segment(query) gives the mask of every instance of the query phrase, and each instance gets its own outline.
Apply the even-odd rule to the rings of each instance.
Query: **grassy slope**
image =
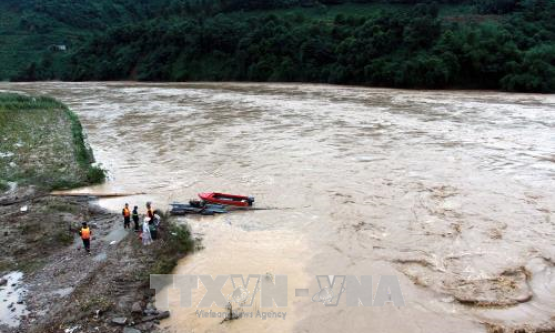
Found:
[[[104,178],[104,172],[98,168],[91,166],[92,154],[84,142],[81,125],[76,115],[60,102],[48,97],[31,97],[14,94],[0,93],[0,132],[2,136],[0,143],[0,182],[13,181],[23,184],[35,184],[46,190],[64,188],[69,188],[91,183],[101,182]]]

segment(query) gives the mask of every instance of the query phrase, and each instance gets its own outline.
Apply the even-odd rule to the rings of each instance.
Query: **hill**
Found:
[[[34,6],[12,5],[6,9],[19,11],[3,29],[11,28],[12,33],[20,33],[25,28],[25,38],[1,37],[1,42],[16,51],[1,56],[0,77],[18,80],[116,80],[129,79],[157,81],[214,80],[247,81],[285,81],[316,82],[414,88],[479,88],[534,92],[555,92],[555,2],[548,0],[478,0],[474,2],[455,0],[436,2],[409,0],[388,1],[304,0],[165,0],[76,2],[69,0],[24,0]],[[56,46],[61,43],[68,49],[63,50]]]

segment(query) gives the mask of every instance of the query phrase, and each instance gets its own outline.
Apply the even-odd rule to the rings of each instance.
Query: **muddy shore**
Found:
[[[157,257],[165,243],[165,236],[149,247],[143,247],[135,233],[124,229],[120,216],[109,212],[95,204],[94,198],[80,197],[55,197],[26,188],[0,197],[0,216],[7,216],[2,225],[11,227],[3,229],[3,240],[0,244],[2,252],[2,276],[6,276],[6,283],[0,289],[7,289],[8,299],[0,299],[1,306],[9,312],[2,319],[10,325],[0,325],[1,331],[6,333],[27,332],[160,332],[157,322],[168,315],[156,310],[152,303],[152,295],[148,286],[149,273],[156,269]],[[90,222],[93,231],[92,254],[88,255],[83,249],[76,231],[81,217]],[[17,271],[21,276],[9,274]]]
[[[143,248],[136,234],[123,229],[122,217],[100,207],[93,196],[50,196],[51,189],[65,189],[102,182],[105,175],[103,170],[93,164],[94,157],[86,142],[79,119],[67,106],[50,97],[0,93],[0,211],[0,333],[33,332],[132,332],[131,325],[145,332],[157,331],[154,321],[169,316],[154,309],[148,287],[148,275],[162,268],[167,270],[177,261],[180,251],[170,252],[175,246],[167,246],[168,234],[161,231],[161,239],[148,248]],[[82,221],[88,221],[92,229],[92,255],[84,251],[78,232]]]

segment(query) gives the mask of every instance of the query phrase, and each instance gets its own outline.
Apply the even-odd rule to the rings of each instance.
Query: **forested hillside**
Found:
[[[74,0],[0,0],[1,7],[18,15],[11,15],[9,22],[3,19],[1,29],[11,29],[12,34],[25,32],[26,43],[11,40],[3,32],[0,38],[2,49],[0,75],[10,79],[29,80],[61,79],[66,80],[119,80],[130,79],[156,81],[218,80],[237,81],[284,81],[317,82],[415,88],[481,88],[533,92],[555,92],[555,0],[480,0],[472,1],[450,0],[435,2],[412,0],[387,1],[305,0],[148,0],[136,1],[128,0],[79,2]],[[9,53],[9,46],[16,44],[30,49],[29,53]],[[67,51],[49,47],[50,41],[67,44]]]

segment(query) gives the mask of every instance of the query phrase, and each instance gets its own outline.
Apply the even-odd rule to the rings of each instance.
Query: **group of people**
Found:
[[[138,206],[134,206],[133,210],[131,211],[128,203],[125,203],[122,213],[124,225],[124,229],[131,229],[131,220],[134,224],[134,231],[137,232],[142,240],[143,245],[150,245],[154,239],[156,239],[158,235],[158,230],[160,225],[161,219],[159,215],[155,213],[151,202],[146,202],[146,213],[143,219],[142,228],[140,225],[140,215],[138,211]],[[91,253],[90,248],[90,244],[92,232],[87,222],[82,222],[82,226],[79,232],[85,249],[89,254]]]
[[[138,206],[134,206],[133,211],[130,211],[129,204],[125,203],[124,207],[122,210],[122,214],[124,221],[124,229],[131,229],[131,220],[133,220],[134,226],[134,231],[140,233],[140,238],[142,239],[143,245],[150,245],[153,240],[157,238],[158,230],[160,223],[160,216],[153,210],[151,202],[146,202],[146,214],[143,220],[142,228],[140,228],[139,223],[140,217],[138,211]]]

